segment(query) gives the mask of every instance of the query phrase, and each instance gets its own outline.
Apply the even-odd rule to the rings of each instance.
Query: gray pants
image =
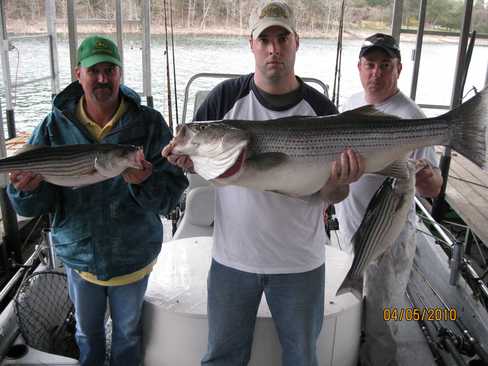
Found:
[[[372,366],[397,366],[396,358],[397,348],[395,337],[398,331],[398,321],[390,320],[385,322],[383,312],[385,308],[392,310],[395,309],[399,311],[403,304],[403,298],[410,275],[416,248],[415,228],[409,222],[399,238],[389,250],[369,265],[365,273],[364,282],[364,308],[363,312],[365,340],[360,349],[360,355],[361,365]]]

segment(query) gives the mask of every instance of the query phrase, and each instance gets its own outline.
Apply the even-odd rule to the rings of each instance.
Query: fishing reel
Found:
[[[470,357],[474,357],[477,353],[473,346],[464,336],[455,334],[452,330],[447,328],[443,327],[438,331],[438,337],[440,338],[443,348],[447,349],[446,344],[449,340],[454,345],[457,351],[461,354]]]
[[[326,232],[329,233],[330,231],[339,230],[339,222],[337,218],[335,216],[335,210],[333,204],[326,209],[324,211],[324,224]]]

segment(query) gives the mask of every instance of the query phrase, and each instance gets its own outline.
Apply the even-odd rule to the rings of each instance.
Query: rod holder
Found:
[[[47,259],[47,265],[50,270],[54,270],[58,268],[59,266],[57,262],[57,258],[56,255],[52,241],[51,231],[49,228],[46,228],[42,229],[42,247],[45,252]]]
[[[450,277],[449,282],[451,286],[456,286],[459,278],[459,274],[461,269],[463,257],[463,244],[456,240],[453,244],[450,262]]]

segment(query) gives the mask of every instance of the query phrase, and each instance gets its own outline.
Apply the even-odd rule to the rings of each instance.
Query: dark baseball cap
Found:
[[[373,48],[378,48],[382,50],[389,56],[392,58],[397,58],[401,59],[400,49],[395,39],[390,35],[385,34],[381,33],[377,33],[365,39],[360,51],[359,57],[363,56]]]

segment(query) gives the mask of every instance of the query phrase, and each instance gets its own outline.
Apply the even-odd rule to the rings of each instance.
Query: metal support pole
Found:
[[[487,64],[487,68],[485,80],[485,87],[488,87],[488,62]]]
[[[9,53],[10,44],[8,38],[6,27],[5,1],[1,0],[0,3],[0,30],[2,33],[2,38],[0,44],[0,50],[2,63],[3,81],[4,81],[6,105],[6,115],[8,131],[8,137],[12,138],[16,136],[14,113],[13,107],[12,96],[12,88],[9,58],[8,51]]]
[[[56,11],[55,0],[46,0],[46,14],[49,45],[50,62],[51,70],[51,83],[52,97],[58,94],[60,89],[59,74],[59,65],[58,58],[57,41],[56,18]]]
[[[466,51],[467,47],[473,7],[473,0],[466,0],[461,34],[459,42],[454,84],[451,101],[451,109],[461,104],[464,92],[463,90],[462,83],[464,78],[465,70]],[[440,162],[440,167],[443,179],[443,182],[440,193],[433,203],[432,208],[432,215],[437,221],[441,221],[446,210],[447,204],[445,200],[445,195],[451,158],[451,147],[447,146]]]
[[[421,0],[419,15],[419,23],[416,42],[415,55],[414,62],[414,66],[412,74],[413,75],[412,80],[410,96],[412,100],[416,100],[416,95],[418,82],[418,78],[420,65],[420,61],[422,48],[425,23],[426,16],[427,0]]]
[[[76,25],[75,12],[74,8],[75,8],[74,0],[67,0],[67,10],[68,26],[69,46],[70,54],[71,76],[71,80],[76,81],[75,68],[77,65],[77,45],[78,47],[77,38],[77,29]]]
[[[7,174],[0,174],[0,209],[1,211],[4,235],[3,241],[6,249],[3,251],[7,254],[7,258],[9,258],[13,252],[13,259],[18,263],[22,263],[19,234],[18,227],[17,216],[6,193],[6,186],[8,182],[8,178]],[[6,150],[3,125],[3,120],[1,108],[1,102],[0,105],[0,158],[3,158],[7,156]]]
[[[5,139],[3,118],[2,114],[1,103],[0,104],[0,158],[5,158],[7,155]],[[8,173],[2,173],[4,174],[0,174],[0,185],[1,187],[5,187],[8,183]]]
[[[122,0],[116,0],[116,30],[117,44],[122,63],[123,66],[124,64],[123,49],[123,22],[122,15],[123,17],[122,8]],[[122,67],[121,72],[121,81],[123,84],[124,71],[124,67]]]
[[[393,10],[392,21],[391,30],[392,36],[396,39],[399,44],[400,40],[400,37],[402,21],[403,7],[403,0],[395,0],[393,6]]]
[[[143,27],[143,41],[142,54],[143,88],[143,94],[147,99],[147,105],[153,108],[153,103],[151,87],[151,61],[150,59],[151,55],[150,51],[151,43],[151,35],[150,31],[151,15],[150,9],[151,9],[151,0],[143,0],[143,11],[142,15]]]
[[[12,256],[15,262],[19,264],[23,264],[23,259],[21,253],[17,216],[13,208],[6,192],[6,188],[2,187],[0,190],[0,205],[1,209],[3,226],[4,230],[4,242],[6,245],[8,256]]]

